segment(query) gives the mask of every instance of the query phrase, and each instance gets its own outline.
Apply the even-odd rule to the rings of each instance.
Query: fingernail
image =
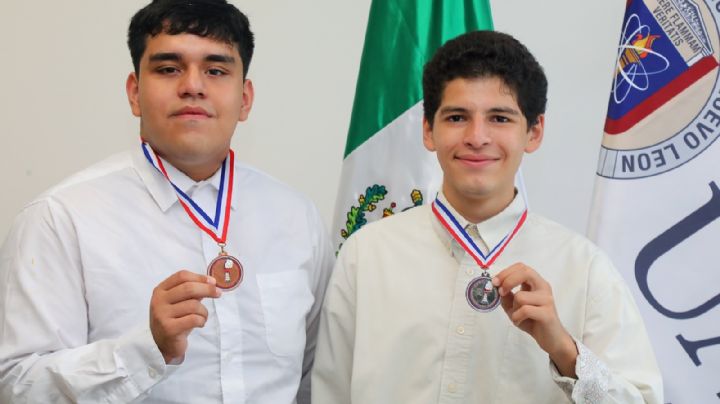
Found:
[[[215,285],[217,281],[216,280],[215,278],[211,276],[207,276],[207,282],[212,285]]]
[[[498,278],[497,277],[493,277],[491,281],[493,285],[497,287],[498,285],[499,287],[500,282]]]
[[[221,289],[216,287],[216,292],[215,290],[216,297],[220,297],[222,294],[222,293]]]

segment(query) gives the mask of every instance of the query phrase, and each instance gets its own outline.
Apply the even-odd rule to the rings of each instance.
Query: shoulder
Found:
[[[624,280],[608,255],[600,247],[584,236],[552,220],[537,214],[528,214],[528,221],[529,239],[535,246],[540,239],[544,249],[549,254],[568,264],[568,270],[583,273],[589,288],[607,287],[611,285],[615,287],[624,288]],[[564,276],[570,276],[566,272]]]
[[[53,200],[61,199],[64,197],[70,197],[76,193],[80,193],[84,190],[96,188],[101,185],[107,185],[110,178],[117,175],[130,174],[133,170],[133,163],[130,151],[125,151],[111,156],[67,177],[57,184],[42,193],[27,204],[25,208],[39,204],[46,204]]]
[[[97,198],[99,190],[114,182],[110,178],[116,175],[126,175],[133,176],[132,161],[129,151],[111,156],[80,171],[67,177],[59,183],[45,191],[23,206],[13,222],[8,238],[25,236],[36,237],[40,234],[50,237],[54,234],[66,239],[74,234],[73,212],[84,212],[96,205],[102,205]]]
[[[299,204],[306,207],[314,205],[308,197],[279,180],[255,167],[248,165],[244,163],[236,162],[235,167],[235,183],[240,197],[247,196],[247,193],[252,193],[253,198],[271,206],[282,205],[287,207],[290,204]]]
[[[315,233],[326,230],[321,216],[316,206],[310,198],[268,174],[254,167],[241,163],[235,162],[235,185],[233,191],[233,202],[240,211],[253,215],[258,219],[267,219],[270,215],[272,219],[269,223],[279,223],[286,231],[297,232],[310,231]]]
[[[598,254],[602,254],[600,248],[583,235],[537,213],[529,212],[526,225],[528,237],[535,241],[540,239],[547,249],[551,250],[560,251],[570,250],[575,255],[582,255],[586,256],[590,259]]]
[[[437,238],[433,233],[431,219],[432,214],[429,205],[422,205],[367,224],[350,236],[346,242],[357,246],[362,249],[369,248],[398,249],[398,251],[404,251],[409,243],[419,249],[425,241],[435,242]]]

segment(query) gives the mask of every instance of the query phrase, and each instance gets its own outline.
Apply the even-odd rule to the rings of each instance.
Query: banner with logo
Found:
[[[422,68],[438,47],[448,40],[468,31],[493,28],[488,0],[427,1],[407,0],[373,0],[371,6],[338,193],[332,234],[337,249],[353,233],[369,222],[433,200],[440,187],[442,176],[436,156],[425,149],[422,143]]]
[[[664,379],[666,403],[720,403],[720,219],[720,141],[720,88],[718,76],[720,2],[713,0],[629,0],[625,13],[598,167],[588,235],[608,252],[626,279],[642,312]]]

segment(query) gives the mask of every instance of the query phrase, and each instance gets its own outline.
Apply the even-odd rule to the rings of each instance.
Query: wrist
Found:
[[[577,359],[579,354],[577,346],[574,340],[569,334],[566,333],[556,348],[548,352],[551,360],[557,368],[559,373],[563,376],[574,378],[577,378],[575,367]]]

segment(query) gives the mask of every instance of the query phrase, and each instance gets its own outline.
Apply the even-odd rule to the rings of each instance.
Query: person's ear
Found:
[[[139,80],[137,75],[135,72],[131,72],[128,76],[126,83],[126,91],[131,110],[134,116],[139,117],[141,116],[141,112],[139,98]]]
[[[423,143],[426,149],[432,152],[436,151],[434,143],[432,130],[432,126],[423,115]]]
[[[239,121],[245,121],[248,117],[251,110],[254,98],[254,87],[252,82],[250,79],[246,79],[243,85],[242,104],[240,110]]]
[[[527,153],[531,153],[537,150],[540,146],[542,142],[544,134],[544,114],[540,114],[534,124],[529,128],[528,132],[529,136],[524,150]]]

